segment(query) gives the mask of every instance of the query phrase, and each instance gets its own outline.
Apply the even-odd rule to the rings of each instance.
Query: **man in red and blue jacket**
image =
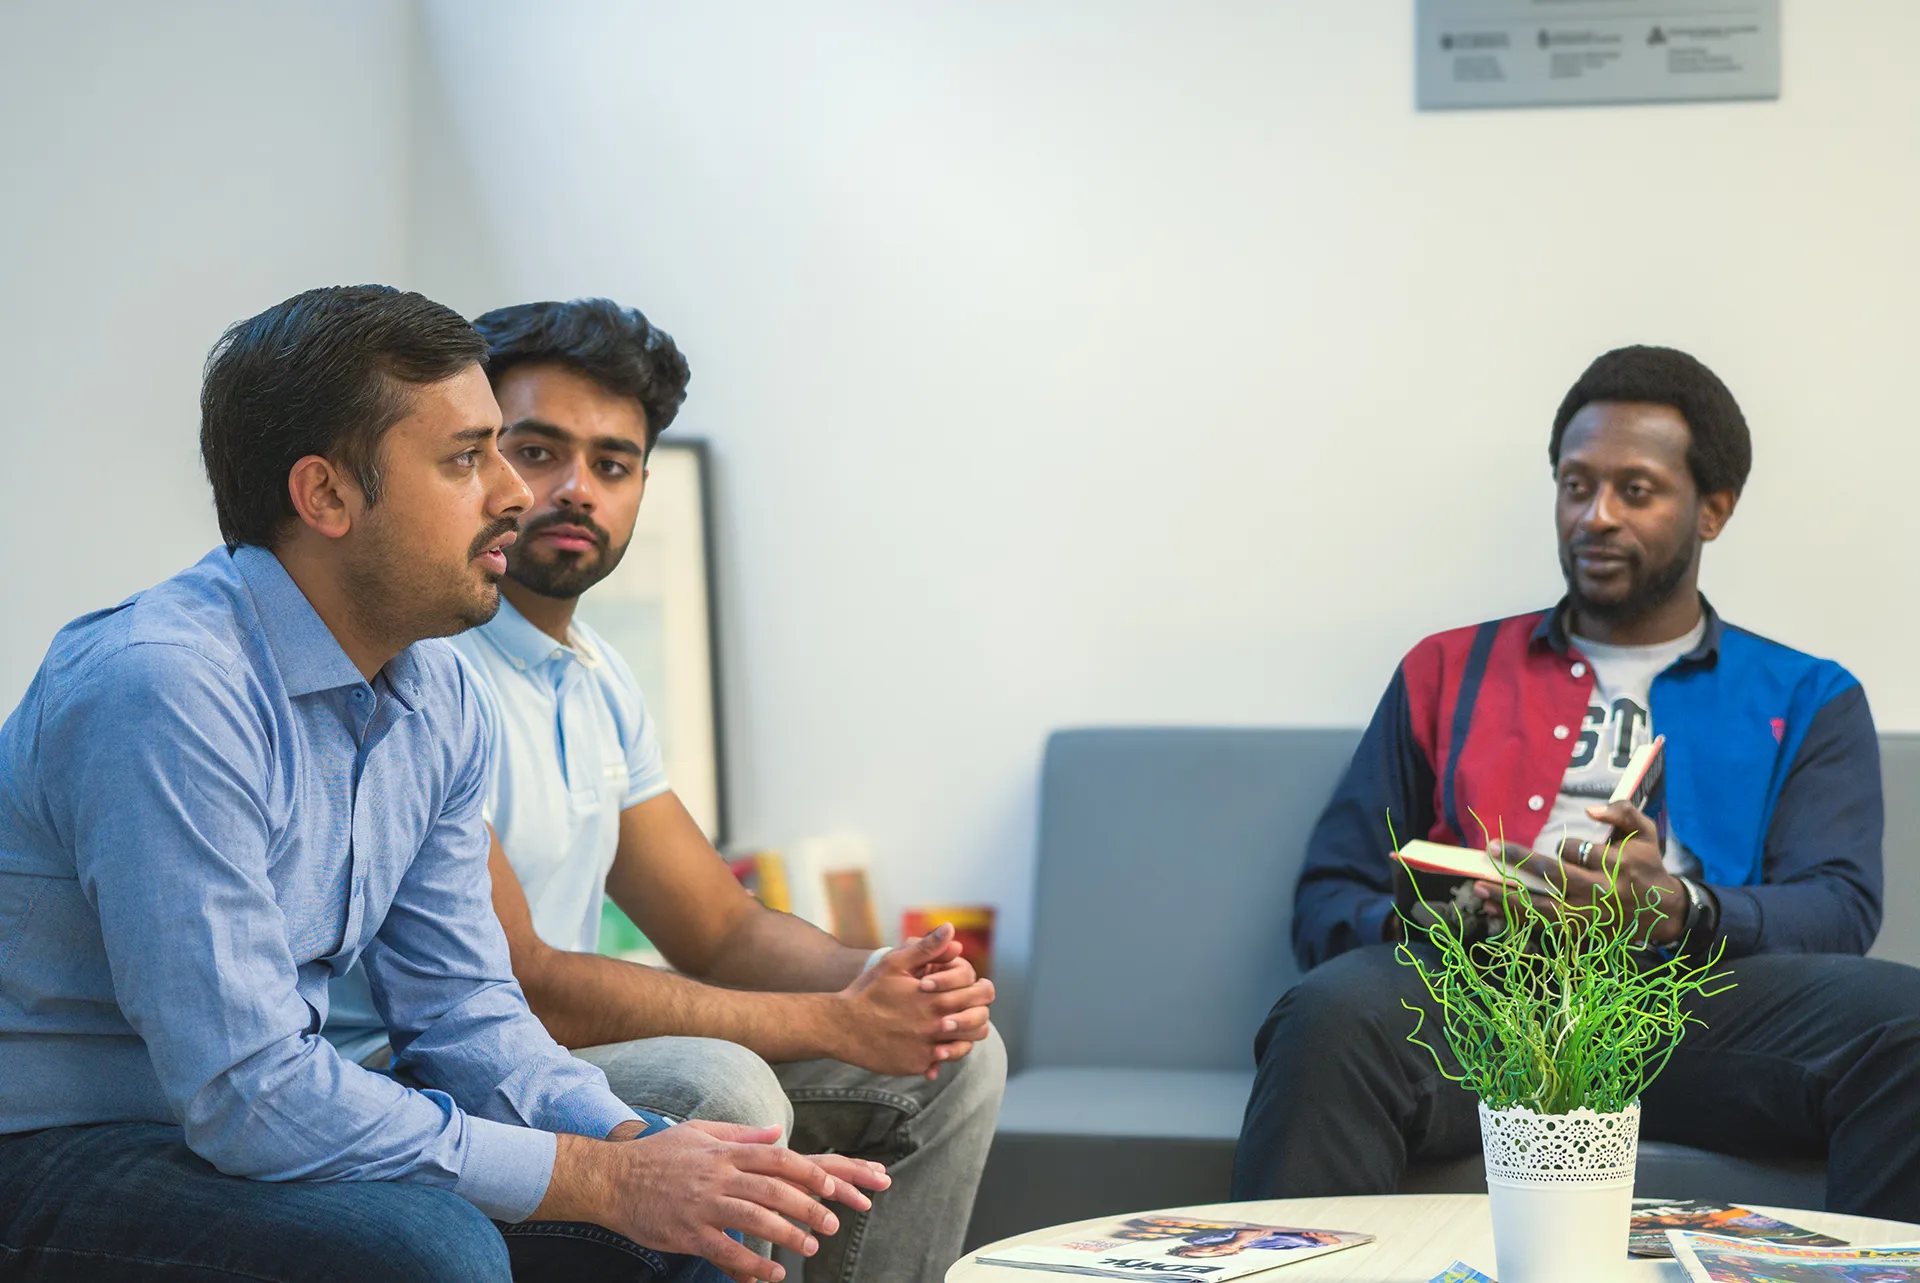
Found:
[[[1255,1043],[1259,1069],[1236,1160],[1235,1199],[1393,1192],[1409,1161],[1457,1157],[1479,1147],[1474,1099],[1405,1038],[1414,1022],[1402,999],[1438,1017],[1415,975],[1395,960],[1393,838],[1506,848],[1583,904],[1603,886],[1602,860],[1618,855],[1622,894],[1657,917],[1653,945],[1691,952],[1723,947],[1735,987],[1692,1004],[1700,1020],[1643,1098],[1643,1135],[1737,1154],[1828,1155],[1830,1209],[1920,1220],[1920,970],[1863,957],[1881,925],[1883,813],[1877,742],[1864,690],[1846,670],[1723,622],[1698,592],[1701,552],[1731,518],[1751,462],[1749,430],[1730,392],[1702,364],[1671,349],[1625,348],[1596,360],[1564,400],[1551,436],[1560,555],[1569,595],[1553,609],[1441,633],[1420,642],[1403,660],[1311,840],[1296,896],[1292,942],[1307,977],[1277,1003]],[[1664,812],[1607,801],[1635,750],[1658,734],[1665,742]]]

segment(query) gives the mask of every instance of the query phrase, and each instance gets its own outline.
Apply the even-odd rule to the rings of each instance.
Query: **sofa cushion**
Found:
[[[1046,1142],[1064,1155],[1082,1141],[1175,1141],[1221,1146],[1229,1157],[1207,1170],[1209,1178],[1228,1170],[1253,1078],[1251,1071],[1185,1071],[1051,1066],[1020,1071],[1008,1079],[995,1142]],[[1641,1145],[1636,1188],[1647,1196],[1704,1198],[1819,1209],[1825,1202],[1824,1164],[1814,1160],[1759,1161],[1718,1154],[1675,1144],[1647,1140]],[[1415,1164],[1402,1184],[1402,1193],[1483,1192],[1486,1182],[1478,1154],[1435,1163]],[[1186,1190],[1188,1202],[1226,1199],[1225,1185],[1217,1189]],[[1032,1158],[1045,1151],[1031,1143],[1022,1151]],[[1106,1146],[1109,1159],[1122,1150]]]
[[[1038,1067],[1011,1075],[1006,1084],[997,1130],[1001,1134],[1180,1138],[1235,1143],[1253,1081],[1253,1071],[1148,1070],[1116,1068]]]

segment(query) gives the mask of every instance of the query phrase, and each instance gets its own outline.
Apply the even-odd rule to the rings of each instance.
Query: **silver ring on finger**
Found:
[[[1590,856],[1594,846],[1593,841],[1583,841],[1578,848],[1578,861],[1583,868],[1590,865]]]

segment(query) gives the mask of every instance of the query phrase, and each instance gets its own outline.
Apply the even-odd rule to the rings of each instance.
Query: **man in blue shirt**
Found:
[[[226,545],[171,580],[64,628],[0,737],[0,1273],[9,1278],[491,1280],[562,1268],[573,1278],[720,1278],[781,1278],[727,1233],[767,1236],[807,1253],[838,1223],[817,1199],[836,1196],[857,1212],[886,1180],[874,1165],[843,1158],[804,1159],[770,1143],[778,1132],[645,1121],[610,1092],[601,1072],[563,1053],[528,1011],[489,903],[486,850],[487,743],[478,696],[443,637],[490,619],[527,490],[498,453],[499,413],[482,368],[484,342],[459,316],[417,295],[360,286],[309,291],[231,328],[214,350],[202,393],[202,448]],[[396,1051],[391,1075],[345,1062],[321,1036],[329,980],[359,960]]]
[[[797,1146],[886,1161],[894,1185],[806,1265],[806,1277],[841,1283],[935,1283],[958,1255],[1004,1087],[1005,1053],[987,1018],[993,986],[976,976],[946,928],[897,950],[851,950],[799,918],[769,911],[744,892],[669,786],[651,716],[624,659],[574,614],[580,595],[617,566],[632,537],[652,445],[680,409],[689,373],[673,341],[639,313],[600,299],[506,307],[475,322],[490,344],[489,371],[505,417],[501,449],[534,493],[509,559],[499,615],[455,641],[476,687],[495,755],[485,806],[499,840],[492,854],[494,905],[505,927],[515,974],[553,1036],[605,1071],[615,1092],[634,1106],[668,1115],[790,1127]],[[596,955],[603,896],[612,895],[679,974]],[[378,1058],[384,1039],[357,974],[336,987],[335,1021],[327,1031],[348,1054]]]

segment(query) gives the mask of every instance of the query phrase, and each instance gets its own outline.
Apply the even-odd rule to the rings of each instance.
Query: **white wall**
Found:
[[[1760,463],[1745,506],[1708,568],[1709,591],[1732,618],[1853,665],[1889,728],[1920,729],[1920,676],[1905,662],[1917,614],[1902,592],[1917,526],[1901,483],[1920,459],[1908,424],[1909,302],[1920,290],[1920,93],[1902,53],[1920,40],[1920,8],[1895,0],[1789,3],[1780,103],[1421,116],[1411,111],[1411,7],[1403,3],[829,0],[807,5],[420,0],[418,44],[405,0],[299,4],[6,1],[0,13],[0,375],[10,396],[0,494],[18,549],[5,568],[0,704],[12,706],[58,623],[167,575],[216,541],[194,439],[199,362],[223,325],[309,284],[371,279],[418,285],[468,311],[522,298],[606,292],[643,306],[683,341],[697,374],[678,432],[712,437],[719,454],[733,792],[741,837],[773,843],[844,825],[875,837],[885,900],[986,899],[1005,908],[1009,971],[1024,955],[1036,769],[1046,731],[1077,722],[1359,723],[1404,646],[1429,629],[1541,604],[1556,594],[1543,451],[1548,415],[1587,358],[1621,341],[1688,346],[1726,375],[1756,425]]]
[[[710,436],[719,449],[737,829],[764,842],[847,824],[874,835],[886,898],[995,900],[1007,910],[1009,964],[1024,952],[1037,760],[1049,729],[1080,722],[1361,723],[1403,649],[1428,630],[1546,604],[1557,595],[1544,450],[1550,413],[1588,358],[1625,341],[1690,348],[1728,379],[1755,426],[1759,464],[1740,515],[1708,564],[1708,591],[1732,619],[1853,665],[1887,728],[1920,728],[1908,566],[1918,529],[1902,481],[1920,469],[1911,417],[1912,301],[1920,291],[1920,84],[1910,74],[1920,6],[1888,0],[1786,5],[1785,94],[1779,103],[1420,115],[1411,104],[1411,6],[1404,3],[1052,3],[522,4],[426,0],[423,51],[444,98],[426,147],[445,180],[420,193],[423,280],[459,307],[602,291],[643,307],[687,349],[696,375],[677,432]]]
[[[13,544],[0,575],[7,616],[0,634],[0,709],[12,710],[59,625],[168,576],[219,542],[197,449],[198,387],[204,355],[226,325],[312,285],[401,278],[408,248],[408,78],[412,25],[406,0],[330,0],[325,4],[263,4],[245,0],[171,0],[165,4],[64,0],[5,0],[0,5],[0,384],[7,396],[0,503]]]

